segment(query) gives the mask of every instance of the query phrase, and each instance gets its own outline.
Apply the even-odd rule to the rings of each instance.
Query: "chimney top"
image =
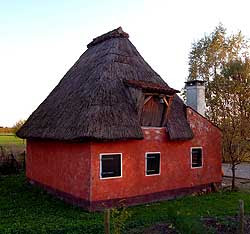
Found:
[[[199,86],[197,85],[202,86],[203,86],[206,81],[200,80],[189,80],[191,81],[187,81],[185,82],[186,86]]]

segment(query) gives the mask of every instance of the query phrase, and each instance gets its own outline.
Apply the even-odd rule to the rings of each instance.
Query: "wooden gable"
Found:
[[[162,127],[166,125],[168,107],[171,98],[164,95],[145,95],[144,101],[141,113],[140,120],[141,126]]]

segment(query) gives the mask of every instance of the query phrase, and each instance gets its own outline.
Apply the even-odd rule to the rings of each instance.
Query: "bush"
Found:
[[[17,161],[12,153],[7,154],[7,151],[3,148],[5,147],[0,146],[0,174],[4,175],[13,174],[17,173],[19,170],[19,166]]]
[[[125,223],[127,219],[131,216],[131,213],[125,208],[127,207],[123,207],[119,209],[115,208],[111,209],[112,226],[113,232],[111,233],[117,234],[121,234],[125,229]]]

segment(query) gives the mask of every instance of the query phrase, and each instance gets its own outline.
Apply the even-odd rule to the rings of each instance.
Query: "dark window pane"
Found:
[[[192,151],[192,167],[201,167],[202,165],[202,149],[200,148],[193,148]]]
[[[160,172],[160,154],[158,153],[154,153],[150,154],[147,154],[146,160],[147,160],[146,166],[147,164],[146,173],[148,175],[159,174]]]
[[[101,160],[102,167],[101,176],[102,178],[113,177],[121,176],[121,155],[119,154],[116,154],[112,155],[102,155]]]

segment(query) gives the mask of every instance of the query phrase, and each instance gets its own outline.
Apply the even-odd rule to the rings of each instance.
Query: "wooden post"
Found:
[[[239,214],[240,228],[239,232],[240,234],[244,234],[244,202],[243,200],[239,200]]]
[[[104,212],[104,224],[105,234],[110,234],[110,209],[106,209]]]

